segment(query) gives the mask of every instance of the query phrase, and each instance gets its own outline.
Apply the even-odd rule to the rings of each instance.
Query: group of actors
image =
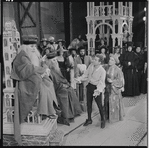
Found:
[[[142,52],[140,45],[136,45],[134,52],[132,42],[127,42],[127,50],[121,55],[121,48],[118,46],[114,48],[114,53],[108,53],[108,49],[105,45],[101,45],[98,51],[100,53],[96,53],[95,49],[90,49],[90,55],[87,55],[86,50],[83,46],[76,48],[70,45],[68,49],[63,45],[64,40],[58,40],[58,44],[56,45],[52,36],[49,40],[43,39],[40,46],[37,45],[37,37],[33,36],[27,36],[23,38],[23,43],[21,46],[17,55],[13,61],[12,66],[11,78],[16,81],[15,98],[20,98],[16,101],[15,99],[15,108],[19,108],[15,115],[21,124],[25,122],[28,114],[38,99],[37,113],[41,115],[43,120],[46,118],[57,119],[58,123],[69,125],[73,121],[76,116],[80,116],[82,112],[80,101],[83,101],[84,94],[86,94],[87,108],[87,114],[88,116],[84,124],[86,126],[93,123],[91,118],[92,110],[92,103],[94,99],[98,107],[101,119],[101,128],[105,128],[106,120],[111,123],[122,120],[125,114],[122,98],[129,96],[137,96],[141,93],[147,93],[147,51]],[[78,85],[79,89],[76,89]]]

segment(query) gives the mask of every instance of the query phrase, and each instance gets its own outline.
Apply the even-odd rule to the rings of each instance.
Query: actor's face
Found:
[[[96,66],[100,64],[102,62],[99,62],[99,58],[95,56],[95,57],[93,61],[93,65]]]
[[[85,49],[81,49],[80,51],[80,55],[83,56],[85,55]]]
[[[104,55],[105,51],[105,48],[102,48],[101,50],[101,54],[102,52]]]
[[[62,42],[57,43],[60,45],[58,46],[62,46]]]
[[[116,53],[120,53],[120,48],[117,48],[115,52]]]
[[[58,64],[56,57],[49,60],[51,60],[51,65],[56,68],[57,67],[59,67]]]
[[[137,53],[140,53],[141,52],[141,48],[139,47],[137,47],[136,50]]]
[[[102,40],[101,39],[101,44],[104,45],[104,41]]]
[[[95,51],[91,51],[90,54],[92,56],[96,55],[95,54]]]
[[[58,53],[61,55],[63,55],[64,52],[62,50]]]
[[[27,45],[29,49],[29,51],[34,53],[34,51],[35,53],[37,49],[37,45],[35,44],[31,44]]]
[[[46,46],[47,44],[47,42],[45,41],[43,41],[43,46]]]
[[[74,50],[72,50],[72,55],[76,55],[76,51]]]
[[[109,61],[109,65],[114,65],[115,63],[115,59],[112,57],[110,57]]]
[[[46,55],[47,54],[51,53],[49,51],[49,49],[46,49],[45,53],[46,51]]]
[[[130,52],[132,51],[132,47],[130,45],[128,48],[129,53]]]

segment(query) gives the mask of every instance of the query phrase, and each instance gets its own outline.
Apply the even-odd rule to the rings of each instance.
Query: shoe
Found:
[[[62,117],[58,117],[57,122],[57,123],[62,124],[69,126],[70,126],[69,122],[67,121],[68,120]]]
[[[74,122],[74,118],[69,118],[68,121],[70,122]]]
[[[59,116],[55,114],[47,116],[51,119],[55,119]]]
[[[92,120],[89,120],[87,118],[83,126],[89,126],[87,125],[92,124]]]
[[[105,128],[105,120],[104,120],[102,121],[101,122],[101,128]]]

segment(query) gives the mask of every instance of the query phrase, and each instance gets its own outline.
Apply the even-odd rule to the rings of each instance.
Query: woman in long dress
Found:
[[[114,55],[111,54],[107,70],[106,85],[106,93],[108,93],[108,97],[105,104],[106,112],[106,116],[110,117],[109,118],[109,122],[111,123],[116,122],[118,121],[123,120],[124,114],[124,107],[123,105],[121,91],[123,90],[124,84],[124,79],[123,74],[120,68],[117,66],[116,65],[117,60]],[[107,109],[108,108],[110,109]]]
[[[123,93],[121,94],[126,97],[131,96],[131,97],[140,95],[138,79],[137,72],[137,66],[139,62],[139,59],[135,52],[131,49],[133,49],[133,44],[132,42],[128,42],[127,45],[127,49],[128,49],[125,53],[120,56],[120,62],[122,66],[122,70],[124,74],[125,84],[125,89]]]

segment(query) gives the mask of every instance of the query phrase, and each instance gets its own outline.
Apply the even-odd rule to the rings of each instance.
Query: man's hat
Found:
[[[121,45],[119,45],[112,48],[117,49],[121,49],[123,48],[119,46]]]
[[[36,44],[38,39],[39,38],[35,35],[26,35],[22,36],[23,45],[24,44],[28,45],[31,44]]]
[[[142,48],[142,44],[143,46],[142,42],[136,42],[135,44],[135,48],[139,47]]]
[[[47,38],[43,38],[42,37],[41,42],[47,41]]]
[[[67,41],[60,39],[56,41],[56,45],[57,44],[60,42],[65,43]]]
[[[134,44],[134,43],[130,41],[126,42],[125,45],[127,45],[127,49],[129,46],[133,47],[135,46],[133,46]]]
[[[67,50],[70,52],[74,51],[73,50],[77,51],[77,49],[73,47],[71,47]]]
[[[84,49],[86,51],[85,47],[84,46],[80,46],[78,49],[79,53],[80,51],[80,50]]]
[[[57,56],[57,52],[55,51],[51,51],[50,53],[46,54],[47,58],[50,59],[51,59]],[[46,49],[48,49],[47,47]]]
[[[50,42],[54,42],[55,38],[51,36],[48,38],[49,43]]]

